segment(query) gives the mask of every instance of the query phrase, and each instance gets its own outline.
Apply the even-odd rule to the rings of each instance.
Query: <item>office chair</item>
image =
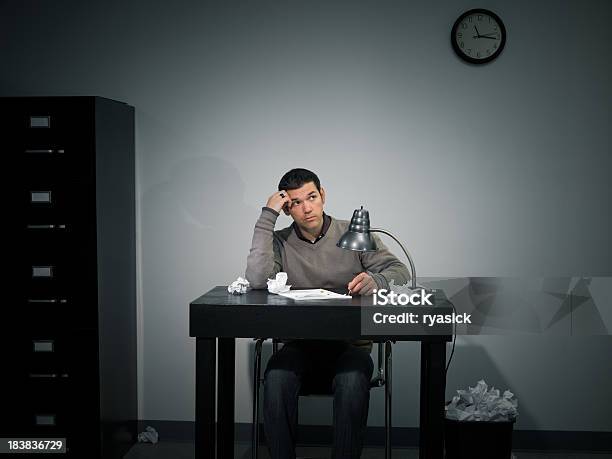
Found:
[[[377,342],[378,360],[378,365],[377,372],[370,382],[370,388],[385,386],[385,459],[391,459],[391,417],[392,361],[392,345],[391,341]],[[260,385],[263,380],[261,377],[261,356],[262,346],[265,338],[256,339],[255,350],[253,383],[254,391],[254,396],[252,422],[252,459],[258,459],[259,437],[259,401]],[[307,388],[302,387],[299,396],[312,395],[326,395],[333,396],[330,385],[325,383],[325,387],[321,384],[316,388],[316,383]],[[273,354],[278,351],[279,340],[273,339]]]

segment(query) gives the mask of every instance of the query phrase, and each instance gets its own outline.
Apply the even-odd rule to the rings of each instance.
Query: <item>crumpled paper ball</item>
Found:
[[[149,443],[157,444],[158,440],[158,434],[156,430],[152,427],[151,426],[147,426],[144,432],[139,433],[137,438],[138,442]]]
[[[289,292],[291,285],[286,285],[288,278],[287,273],[283,272],[276,273],[275,279],[268,279],[267,281],[268,291],[275,294]]]
[[[513,421],[518,415],[518,402],[513,393],[507,390],[501,396],[499,391],[493,387],[489,390],[485,380],[480,380],[475,387],[469,387],[468,390],[457,390],[457,394],[446,407],[446,418],[461,421]]]
[[[244,278],[240,277],[238,277],[238,279],[228,286],[228,292],[239,295],[239,294],[243,294],[247,292],[250,286],[250,284],[248,280]]]

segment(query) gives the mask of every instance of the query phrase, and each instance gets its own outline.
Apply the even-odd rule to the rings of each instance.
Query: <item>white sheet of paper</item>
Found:
[[[322,289],[307,289],[303,290],[292,290],[283,293],[279,293],[279,295],[296,300],[313,300],[336,299],[348,299],[352,298],[351,296],[337,293],[328,290]]]

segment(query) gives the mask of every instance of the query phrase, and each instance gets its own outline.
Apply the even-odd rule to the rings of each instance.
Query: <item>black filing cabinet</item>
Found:
[[[0,315],[0,385],[0,438],[66,438],[67,458],[121,457],[135,439],[137,414],[135,197],[134,108],[126,104],[98,97],[0,97],[0,149],[2,157],[4,182],[7,186],[3,223],[5,234],[4,281]]]

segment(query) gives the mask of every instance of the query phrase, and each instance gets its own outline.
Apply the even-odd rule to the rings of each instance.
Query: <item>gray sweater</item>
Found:
[[[306,288],[347,288],[347,284],[360,272],[365,271],[371,275],[379,288],[388,288],[388,283],[392,278],[397,286],[407,283],[410,277],[407,267],[388,250],[377,235],[373,235],[380,250],[373,252],[357,252],[338,248],[336,244],[349,225],[349,221],[331,219],[331,223],[324,236],[315,243],[307,242],[299,238],[292,226],[274,232],[274,228],[279,214],[272,209],[263,208],[260,216],[255,225],[251,248],[248,256],[245,276],[253,288],[260,289],[267,287],[267,279],[275,277],[276,273],[283,271],[288,274],[288,283],[293,289]]]
[[[347,284],[360,272],[367,271],[373,278],[379,288],[388,288],[388,282],[393,278],[396,285],[402,285],[408,282],[410,277],[407,267],[392,254],[374,233],[379,250],[374,252],[357,252],[339,248],[335,245],[349,226],[349,222],[332,218],[325,234],[313,243],[300,239],[292,226],[274,232],[275,224],[279,214],[272,209],[264,207],[255,225],[251,248],[248,256],[245,276],[253,288],[260,289],[267,288],[267,279],[275,277],[276,273],[283,271],[288,275],[288,285],[295,289],[304,288],[347,288]],[[370,351],[373,346],[370,340],[354,340],[352,344]]]

